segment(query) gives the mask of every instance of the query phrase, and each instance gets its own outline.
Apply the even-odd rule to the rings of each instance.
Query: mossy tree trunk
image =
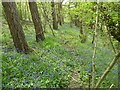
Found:
[[[30,49],[25,39],[25,37],[22,26],[21,25],[20,20],[18,14],[17,7],[15,2],[2,2],[3,7],[6,17],[6,19],[8,23],[10,30],[10,32],[12,36],[15,48],[16,48],[17,52],[22,52],[27,53],[31,50]]]

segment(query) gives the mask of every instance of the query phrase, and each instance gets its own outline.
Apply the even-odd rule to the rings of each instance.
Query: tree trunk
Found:
[[[53,36],[55,36],[54,31],[53,33],[53,29],[50,23],[50,20],[47,14],[47,10],[43,3],[41,2],[42,7],[43,11],[43,15],[47,24],[48,21],[48,24],[52,32]]]
[[[79,22],[80,24],[79,23],[80,30],[80,34],[83,35],[84,34],[83,27],[83,22],[81,18]]]
[[[63,21],[63,17],[61,11],[62,13],[62,2],[59,2],[58,5],[58,21],[59,25],[61,25],[62,27]]]
[[[56,13],[54,0],[51,2],[52,12],[53,24],[53,29],[57,30],[58,28],[58,24],[57,17]]]
[[[29,2],[30,12],[31,10],[32,19],[34,24],[36,35],[36,41],[38,42],[42,40],[43,41],[45,39],[43,30],[42,26],[41,17],[40,19],[39,14],[36,2]]]
[[[79,35],[81,39],[81,43],[85,43],[86,41],[86,36],[84,32],[83,22],[81,18],[78,22],[80,23],[78,23],[80,30],[80,35]]]
[[[94,47],[94,49],[92,59],[92,88],[96,87],[95,86],[95,60],[97,47],[97,38],[98,32],[97,34],[98,26],[98,13],[99,15],[98,10],[98,2],[97,0],[96,13],[96,22],[95,27],[94,34],[93,38],[94,36],[94,43],[93,41]],[[93,90],[94,90],[94,89],[93,88]]]
[[[19,16],[18,18],[18,13],[17,8],[15,2],[2,2],[3,7],[6,17],[10,30],[10,32],[12,36],[15,48],[16,48],[17,52],[22,52],[27,53],[31,50],[30,49],[25,39],[25,37],[22,26],[21,27]]]

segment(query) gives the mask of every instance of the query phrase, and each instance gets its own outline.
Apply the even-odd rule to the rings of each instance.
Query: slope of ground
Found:
[[[2,70],[3,82],[2,86],[5,88],[10,87],[10,88],[15,87],[13,88],[22,87],[27,87],[25,88],[32,87],[39,87],[43,88],[50,87],[57,87],[55,88],[62,87],[71,87],[71,88],[83,86],[81,87],[87,87],[88,85],[88,72],[91,72],[91,65],[92,67],[91,61],[93,50],[93,46],[91,42],[90,35],[88,36],[87,41],[86,43],[81,43],[81,41],[79,37],[79,29],[75,27],[70,28],[69,24],[66,24],[61,27],[60,27],[58,31],[54,31],[54,32],[56,36],[52,36],[51,32],[48,28],[45,34],[46,38],[44,42],[35,43],[35,38],[34,27],[30,25],[30,26],[23,27],[26,35],[26,38],[28,42],[30,47],[34,49],[35,52],[33,52],[29,54],[22,54],[16,53],[15,49],[13,45],[12,39],[10,35],[8,27],[5,25],[3,25],[2,38],[3,36],[2,41],[3,45],[1,55],[2,53]],[[96,82],[102,74],[105,69],[111,61],[114,56],[114,54],[112,50],[105,47],[99,46],[98,45],[97,51],[95,63],[96,63]],[[100,86],[103,87],[108,87],[112,84],[115,84],[115,87],[117,87],[117,66],[112,69],[112,70],[106,79],[106,81]]]

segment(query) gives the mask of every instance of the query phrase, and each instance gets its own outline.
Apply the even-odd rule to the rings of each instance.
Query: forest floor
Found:
[[[2,31],[2,41],[3,45],[1,55],[2,53],[2,57],[3,63],[2,61],[3,78],[3,82],[2,86],[5,87],[39,87],[43,88],[50,87],[66,87],[75,88],[84,87],[88,87],[88,73],[91,72],[91,68],[92,64],[91,63],[93,51],[93,44],[91,43],[92,39],[92,34],[87,33],[87,40],[85,43],[81,43],[81,40],[79,36],[79,28],[75,27],[76,26],[70,27],[70,25],[69,24],[65,24],[58,29],[60,30],[54,30],[55,36],[56,37],[54,37],[49,29],[46,29],[45,38],[46,39],[42,42],[38,42],[40,43],[35,42],[35,38],[34,27],[31,25],[24,25],[24,27],[23,27],[26,37],[26,39],[30,47],[34,49],[35,52],[28,54],[27,55],[23,54],[16,53],[10,34],[8,31],[8,26],[4,24],[3,27],[4,31]],[[98,42],[97,52],[95,60],[96,66],[96,73],[95,84],[97,81],[103,73],[106,68],[114,57],[114,53],[110,47],[103,44],[107,42],[103,42],[102,39],[107,39],[105,38],[99,38]],[[102,87],[109,87],[113,83],[116,87],[117,85],[117,64],[112,70],[101,86]]]
[[[66,37],[70,37],[70,35],[69,34],[65,34],[64,36],[64,32],[62,35],[61,33],[61,39],[60,37],[61,44],[62,44],[64,48],[68,49],[70,52],[70,50],[74,52],[74,49],[77,48],[72,45],[75,43],[71,44],[71,42],[75,39],[77,39],[71,35],[72,37],[68,39],[69,38],[64,38]],[[80,79],[79,74],[77,70],[73,70],[72,74],[71,75],[71,79],[70,79],[68,87],[71,88],[80,88],[81,86],[80,80],[79,77]],[[79,29],[77,32],[79,33]],[[74,31],[74,28],[73,29]]]

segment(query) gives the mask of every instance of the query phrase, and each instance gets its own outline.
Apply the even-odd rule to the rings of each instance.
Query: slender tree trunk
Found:
[[[22,26],[21,27],[19,16],[18,18],[18,13],[17,8],[15,2],[2,2],[3,7],[7,20],[10,30],[10,32],[12,36],[15,48],[16,48],[17,52],[22,52],[27,53],[31,50],[30,49],[25,39],[25,37]]]
[[[40,19],[39,14],[36,2],[29,2],[30,12],[31,10],[32,19],[34,24],[36,35],[36,41],[38,42],[42,40],[43,41],[45,39],[42,25],[41,18]],[[30,1],[31,0],[29,0],[29,1]]]
[[[79,37],[81,38],[81,43],[85,43],[86,41],[86,36],[84,32],[83,22],[81,18],[78,22],[79,27],[80,29],[80,33]]]
[[[68,5],[69,12],[68,10],[68,13],[70,21],[70,27],[73,27],[73,23],[74,21],[72,16],[70,12],[71,12],[70,8],[71,10],[70,6],[70,2]]]
[[[112,41],[110,33],[106,24],[105,29],[107,30],[108,36],[109,39],[114,52],[116,53],[116,50]]]
[[[57,17],[56,13],[54,0],[52,0],[51,5],[52,9],[52,13],[53,23],[53,29],[58,30],[58,24]]]
[[[78,15],[75,15],[74,19],[75,17],[74,22],[75,26],[79,27],[80,25],[79,24],[79,20]]]
[[[80,34],[83,35],[84,34],[83,27],[83,23],[82,19],[79,21],[80,25],[79,23],[80,30]]]
[[[47,19],[45,14],[46,10],[46,8],[44,11],[44,5],[42,1],[41,3],[42,7],[40,9],[42,14],[44,18],[43,28],[44,34],[46,31]]]
[[[31,18],[29,7],[28,3],[26,2],[27,14],[28,12],[27,17],[27,21],[28,19],[30,23],[32,21]]]
[[[62,2],[59,2],[58,5],[58,21],[59,25],[63,26],[62,25],[63,21],[62,18],[63,20],[62,11]]]
[[[51,26],[49,18],[47,14],[47,11],[43,3],[40,4],[42,4],[43,14],[43,15],[47,24],[47,21],[52,32],[53,36],[55,36],[55,34],[54,34],[52,26]]]
[[[95,58],[97,46],[97,36],[98,22],[98,6],[97,4],[96,11],[96,21],[94,35],[94,43],[93,41],[94,45],[94,49],[92,59],[92,88],[94,88],[95,84]],[[97,1],[97,3],[98,3],[98,2]]]

